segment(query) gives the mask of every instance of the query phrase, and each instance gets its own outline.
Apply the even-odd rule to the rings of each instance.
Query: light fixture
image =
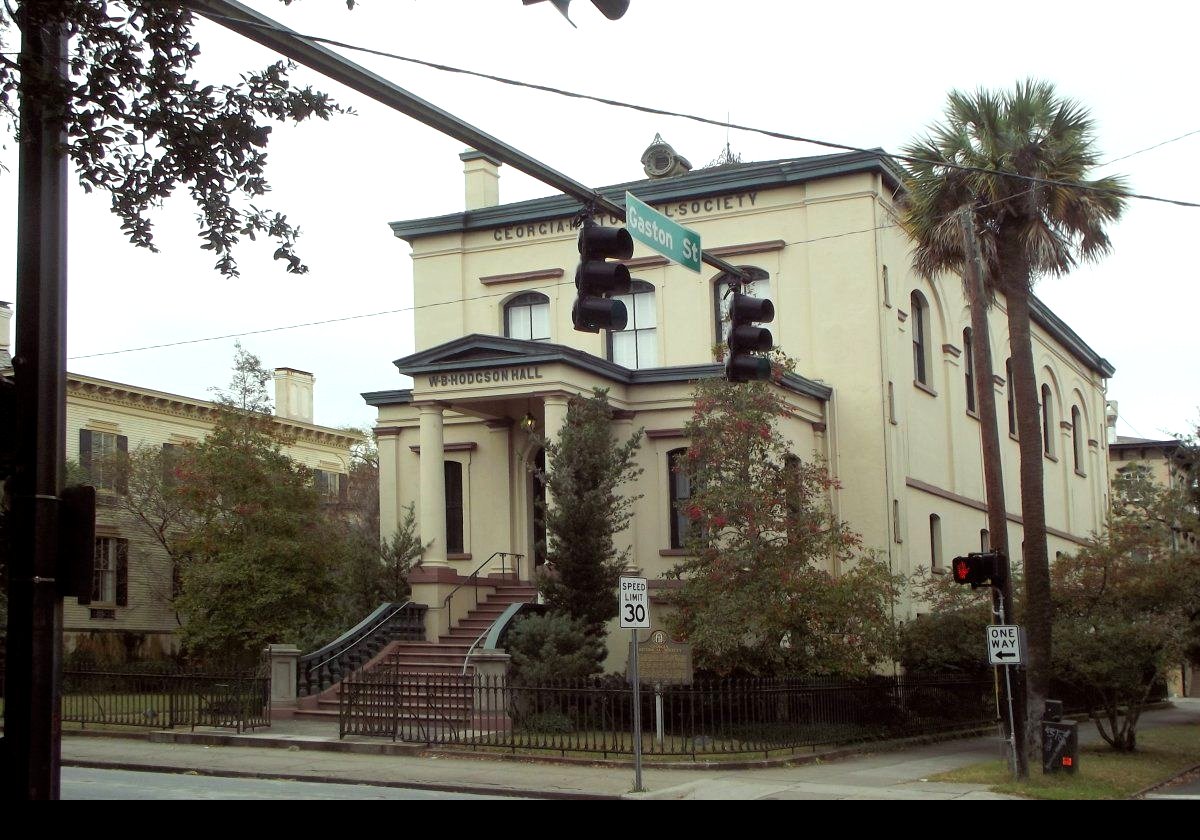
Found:
[[[536,418],[528,411],[523,418],[519,422],[520,428],[526,432],[532,432],[536,430],[538,424]]]

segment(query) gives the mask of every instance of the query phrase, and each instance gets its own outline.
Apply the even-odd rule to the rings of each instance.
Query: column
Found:
[[[545,426],[544,437],[548,443],[557,443],[561,432],[566,424],[569,398],[566,394],[554,394],[543,397],[544,417]],[[551,489],[547,485],[546,494],[547,509],[553,506],[553,501]],[[551,466],[550,459],[548,455],[546,461],[547,471]]]
[[[443,406],[435,404],[419,405],[420,439],[419,474],[420,484],[419,527],[422,543],[428,545],[424,552],[423,565],[427,567],[448,567],[446,552],[445,489],[444,459]]]

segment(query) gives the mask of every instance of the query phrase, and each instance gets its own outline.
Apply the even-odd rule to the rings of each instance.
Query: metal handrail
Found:
[[[367,639],[371,637],[374,632],[383,626],[412,603],[410,599],[394,609],[368,630],[364,632],[354,641],[343,649],[330,656],[316,665],[306,668],[311,672],[340,657],[348,654]],[[345,638],[371,619],[369,617],[343,636]],[[376,612],[384,609],[389,605],[385,604]],[[327,646],[327,648],[337,643],[336,641]]]
[[[443,601],[442,607],[438,608],[448,610],[451,601],[458,591],[469,583],[473,586],[475,601],[475,607],[478,607],[479,572],[491,563],[498,555],[501,559],[501,574],[507,574],[507,557],[517,558],[513,569],[519,573],[519,562],[524,558],[524,554],[497,551],[493,553],[468,576],[467,580],[459,584],[447,594]]]

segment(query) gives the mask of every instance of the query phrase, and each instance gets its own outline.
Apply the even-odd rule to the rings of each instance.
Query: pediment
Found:
[[[393,363],[406,374],[410,369],[444,365],[470,361],[493,360],[499,363],[508,363],[528,358],[540,358],[558,346],[545,343],[473,334],[397,360]]]

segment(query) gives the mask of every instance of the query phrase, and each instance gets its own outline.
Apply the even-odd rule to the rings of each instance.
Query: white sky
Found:
[[[1005,7],[944,2],[834,4],[636,0],[623,20],[609,23],[585,0],[574,0],[575,30],[547,3],[525,7],[517,0],[366,0],[351,13],[341,0],[255,1],[250,4],[297,30],[423,59],[599,95],[855,145],[897,149],[939,118],[950,88],[1006,87],[1027,76],[1049,80],[1092,110],[1102,150],[1113,158],[1200,128],[1193,49],[1200,12],[1189,4],[1015,3]],[[272,245],[247,243],[236,253],[243,277],[229,281],[213,271],[211,252],[198,250],[194,209],[185,194],[172,199],[156,214],[159,255],[133,248],[124,239],[103,195],[71,190],[69,368],[74,372],[200,397],[229,381],[233,339],[84,359],[87,354],[411,307],[411,264],[406,243],[393,237],[386,223],[462,210],[461,144],[300,68],[294,79],[312,82],[360,113],[326,123],[274,128],[267,175],[275,190],[260,205],[282,210],[305,231],[297,249],[312,270],[296,278],[271,261]],[[1108,397],[1120,400],[1121,434],[1158,438],[1200,418],[1198,262],[1190,251],[1200,223],[1200,210],[1133,200],[1124,219],[1111,229],[1115,252],[1101,263],[1040,284],[1036,293],[1117,369]],[[349,57],[583,183],[599,186],[643,177],[638,158],[657,132],[699,167],[714,159],[726,143],[725,129],[556,97],[356,53]],[[414,350],[410,312],[251,336],[241,341],[269,367],[290,366],[316,373],[315,421],[329,425],[370,425],[374,415],[359,393],[406,386],[390,362]],[[1126,174],[1136,192],[1200,202],[1200,176],[1191,161],[1200,145],[1197,135],[1100,170]],[[197,29],[206,81],[230,79],[275,58],[257,45],[203,21]],[[11,171],[0,175],[0,257],[15,266],[16,151],[10,142],[0,156]],[[732,131],[729,142],[748,161],[826,153],[817,147]],[[503,166],[502,203],[551,194],[549,188]],[[10,272],[0,280],[0,299],[14,300],[16,281]]]

